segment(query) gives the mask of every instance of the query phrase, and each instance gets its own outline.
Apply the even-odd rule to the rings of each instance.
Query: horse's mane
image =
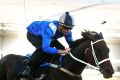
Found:
[[[78,39],[73,43],[71,43],[70,48],[74,49],[75,47],[79,45],[85,41],[89,39],[91,40],[94,39],[95,34],[96,35],[98,35],[98,33],[94,31],[88,31],[86,30],[81,33],[82,37],[83,38]]]
[[[81,33],[82,37],[86,39],[94,40],[94,38],[103,38],[102,33],[98,33],[94,31],[89,31],[85,30],[85,31]]]
[[[92,36],[96,35],[98,33],[94,31],[89,31],[85,30],[85,31],[81,33],[82,37],[88,39]]]

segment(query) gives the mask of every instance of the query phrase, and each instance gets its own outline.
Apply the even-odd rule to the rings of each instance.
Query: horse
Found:
[[[107,45],[103,37],[102,33],[98,33],[94,31],[84,31],[86,32],[82,32],[82,34],[83,38],[78,39],[74,41],[70,44],[71,51],[66,55],[58,55],[54,56],[50,62],[39,66],[45,68],[47,68],[44,66],[47,66],[48,70],[45,77],[41,80],[82,80],[82,76],[81,75],[83,71],[86,66],[87,65],[95,69],[100,71],[104,78],[111,78],[114,73],[114,69],[113,68],[109,58],[109,52],[110,50]],[[4,57],[0,60],[0,80],[20,80],[20,77],[16,77],[12,75],[13,69],[14,71],[14,66],[16,62],[17,61],[24,56],[10,54]],[[4,76],[4,79],[1,77]]]

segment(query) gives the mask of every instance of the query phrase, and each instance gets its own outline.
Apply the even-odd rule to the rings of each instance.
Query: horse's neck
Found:
[[[68,54],[63,60],[63,67],[69,70],[74,73],[79,74],[81,74],[84,69],[86,65],[75,60],[70,56]],[[90,40],[87,40],[85,41],[79,45],[77,43],[78,46],[74,48],[71,52],[75,57],[81,60],[86,61],[85,53],[85,49],[90,46]]]
[[[70,50],[74,53],[73,54],[77,55],[75,54],[77,53],[84,53],[85,52],[85,48],[86,50],[89,46],[90,48],[90,40],[86,40],[83,42],[81,44],[79,40],[80,45],[79,43],[79,45],[77,44],[78,45]],[[77,43],[79,42],[74,42]],[[75,45],[75,44],[74,43],[74,45]]]
[[[70,48],[73,49],[80,45],[81,44],[85,41],[87,40],[83,38],[79,39],[78,39],[74,41],[70,44]]]

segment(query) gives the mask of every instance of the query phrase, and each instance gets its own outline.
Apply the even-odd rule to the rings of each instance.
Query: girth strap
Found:
[[[81,75],[79,75],[75,74],[68,70],[62,67],[59,68],[59,65],[53,64],[51,63],[48,65],[54,68],[57,68],[66,73],[74,77],[81,77]]]
[[[73,73],[66,69],[62,67],[60,67],[60,70],[74,77],[81,77],[81,75],[78,75]]]
[[[70,76],[77,77],[81,77],[81,75],[79,75],[75,74],[68,70],[62,67],[58,67],[60,66],[55,64],[50,63],[46,63],[48,64],[48,66],[59,69],[64,72],[70,75]]]

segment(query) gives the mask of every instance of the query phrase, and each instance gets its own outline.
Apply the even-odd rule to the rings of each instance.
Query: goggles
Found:
[[[72,30],[73,29],[72,26],[68,26],[68,27],[62,23],[59,24],[66,30]]]
[[[66,30],[72,30],[72,28],[64,26],[61,26]]]

